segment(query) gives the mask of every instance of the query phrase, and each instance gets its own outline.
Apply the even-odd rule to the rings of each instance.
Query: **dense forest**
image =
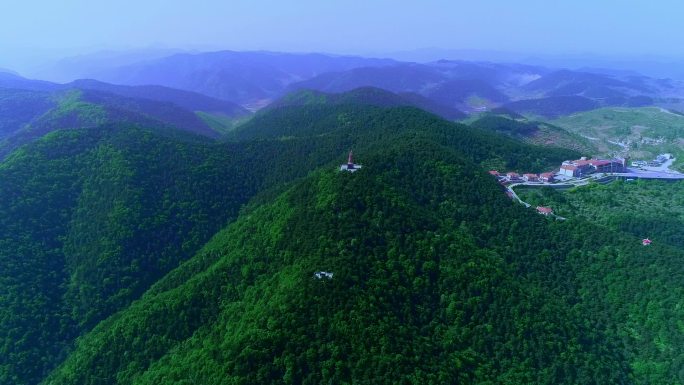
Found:
[[[219,141],[164,127],[117,123],[53,132],[14,151],[0,165],[0,380],[0,384],[317,384],[321,383],[408,384],[472,383],[477,384],[668,384],[684,382],[684,329],[681,325],[684,269],[680,239],[675,230],[645,249],[628,221],[577,215],[561,223],[512,202],[486,170],[492,168],[539,172],[579,153],[561,148],[540,148],[498,133],[447,121],[417,108],[318,103],[282,106],[260,113]],[[337,171],[351,148],[364,168],[352,174]],[[567,199],[545,191],[537,199]],[[631,188],[618,184],[599,188]],[[319,271],[333,273],[317,279]]]

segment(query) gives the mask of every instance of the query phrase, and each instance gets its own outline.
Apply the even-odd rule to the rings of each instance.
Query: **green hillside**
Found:
[[[324,169],[291,188],[270,204],[253,208],[215,237],[197,256],[162,280],[130,308],[103,323],[79,342],[76,351],[44,383],[57,384],[103,384],[115,378],[118,384],[321,383],[415,384],[468,383],[624,383],[630,378],[617,345],[607,338],[596,314],[586,314],[569,254],[582,243],[571,238],[550,251],[545,243],[559,233],[544,218],[511,203],[488,175],[452,151],[428,141],[395,142],[364,156],[364,169],[352,175]],[[333,279],[315,279],[313,273],[320,270],[334,273]]]
[[[0,166],[0,233],[11,234],[0,242],[3,269],[1,277],[7,295],[2,297],[0,373],[0,383],[34,383],[65,357],[74,339],[137,298],[158,279],[194,254],[215,232],[238,214],[240,207],[262,191],[262,202],[277,194],[283,185],[323,165],[334,166],[351,147],[362,151],[385,137],[383,132],[405,140],[433,138],[481,163],[505,162],[526,167],[549,163],[545,152],[537,152],[535,157],[527,153],[531,146],[505,141],[502,148],[508,146],[515,151],[503,158],[495,152],[498,136],[481,135],[469,137],[465,126],[448,126],[446,131],[430,127],[442,121],[432,115],[413,109],[385,109],[357,106],[343,111],[325,110],[333,116],[358,116],[357,128],[286,139],[220,143],[179,131],[116,125],[51,133],[34,143],[15,151]],[[307,122],[310,110],[306,108],[289,109],[288,122],[279,116],[260,115],[265,123]],[[410,122],[400,127],[392,127],[391,122]]]
[[[410,107],[381,108],[369,106],[349,105],[313,105],[276,108],[264,114],[258,114],[248,122],[234,130],[229,138],[239,141],[261,139],[282,139],[308,137],[312,136],[330,138],[335,136],[348,137],[364,137],[359,142],[360,146],[404,134],[428,138],[456,149],[472,161],[490,168],[508,169],[540,172],[556,165],[566,159],[579,156],[579,152],[555,147],[544,148],[523,143],[518,140],[500,134],[472,128],[465,125],[446,121],[424,111]]]
[[[49,134],[34,144],[13,153],[0,167],[0,233],[5,234],[0,242],[1,281],[4,292],[0,314],[0,384],[34,383],[62,358],[75,337],[139,296],[155,281],[190,256],[231,218],[236,216],[240,207],[259,191],[306,174],[308,170],[330,160],[348,148],[344,141],[329,144],[304,140],[253,145],[212,144],[196,137],[184,137],[172,132],[167,135],[135,128],[102,128],[98,130],[73,130]]]
[[[633,247],[640,240],[627,228],[577,217],[564,222],[550,220],[512,202],[486,171],[489,167],[538,171],[580,154],[570,150],[537,147],[504,135],[446,121],[416,108],[321,104],[277,108],[260,113],[231,132],[230,141],[221,142],[169,128],[116,124],[53,132],[17,150],[0,163],[0,235],[0,318],[0,385],[54,384],[397,383],[671,384],[684,381],[679,370],[684,359],[678,325],[682,249],[675,246],[676,230],[666,243],[646,249]],[[364,167],[354,174],[336,171],[350,148]],[[315,279],[317,270],[335,273],[332,279]],[[654,316],[642,311],[653,301]]]
[[[683,255],[684,241],[684,183],[637,181],[633,182],[617,182],[607,185],[594,185],[563,192],[548,189],[536,190],[515,189],[521,198],[534,205],[550,206],[560,214],[576,221],[589,221],[599,227],[597,233],[618,229],[624,233],[611,242],[631,249],[630,253],[621,251],[610,254],[598,254],[584,280],[584,290],[606,300],[615,338],[623,342],[636,384],[674,384],[684,382],[684,375],[681,370],[684,364],[684,355],[681,348],[684,344],[684,326],[681,321],[684,316],[682,304],[684,273]],[[641,245],[642,238],[650,238],[654,243],[646,247]]]
[[[588,139],[551,124],[532,121],[523,118],[513,119],[503,116],[487,113],[470,123],[471,127],[502,133],[535,145],[550,147],[557,147],[571,149],[579,152],[583,154],[592,154],[596,152],[596,149]]]
[[[134,99],[99,91],[74,89],[50,92],[4,89],[0,88],[0,159],[15,149],[50,132],[63,129],[94,128],[106,123],[127,124],[135,124],[163,129],[173,128],[213,138],[220,137],[220,131],[216,131],[213,125],[205,121],[194,112],[181,108],[171,102],[163,102],[147,99]]]

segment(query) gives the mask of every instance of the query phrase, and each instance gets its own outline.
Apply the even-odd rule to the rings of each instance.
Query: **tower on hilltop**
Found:
[[[351,149],[348,155],[348,159],[347,164],[344,164],[340,166],[340,171],[343,171],[354,172],[363,167],[359,164],[355,164],[353,161],[353,153]]]

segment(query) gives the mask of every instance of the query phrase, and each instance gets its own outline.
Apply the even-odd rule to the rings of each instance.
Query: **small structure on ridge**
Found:
[[[314,278],[319,279],[332,279],[334,274],[335,273],[330,272],[320,271],[314,273]]]
[[[353,154],[351,150],[350,151],[348,155],[348,160],[347,164],[344,164],[340,166],[340,171],[343,171],[354,172],[363,167],[359,164],[355,164],[353,161]]]
[[[649,239],[647,238],[642,240],[642,245],[644,246],[648,246],[653,242]]]

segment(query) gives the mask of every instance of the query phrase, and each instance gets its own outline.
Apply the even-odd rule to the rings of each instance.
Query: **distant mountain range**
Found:
[[[416,94],[446,108],[471,113],[503,107],[514,112],[554,118],[569,113],[607,106],[647,106],[684,98],[684,83],[667,79],[654,79],[631,71],[590,68],[581,71],[520,64],[441,60],[421,64],[393,60],[309,53],[305,54],[282,53],[262,51],[250,52],[221,51],[200,53],[177,53],[165,56],[141,55],[144,60],[134,61],[135,56],[116,59],[113,64],[90,67],[81,73],[99,81],[76,81],[65,86],[95,89],[129,97],[142,97],[178,103],[191,97],[180,93],[179,89],[215,99],[211,103],[219,107],[217,100],[233,103],[253,111],[260,109],[290,93],[301,90],[313,90],[328,93],[339,93],[365,87],[374,87],[400,94]],[[2,74],[3,86],[37,90],[55,89],[53,84],[37,81],[26,81],[21,87],[11,84],[11,74]],[[147,88],[129,89],[105,85],[101,82]],[[180,104],[192,110],[197,105]],[[149,86],[169,87],[164,89]]]

